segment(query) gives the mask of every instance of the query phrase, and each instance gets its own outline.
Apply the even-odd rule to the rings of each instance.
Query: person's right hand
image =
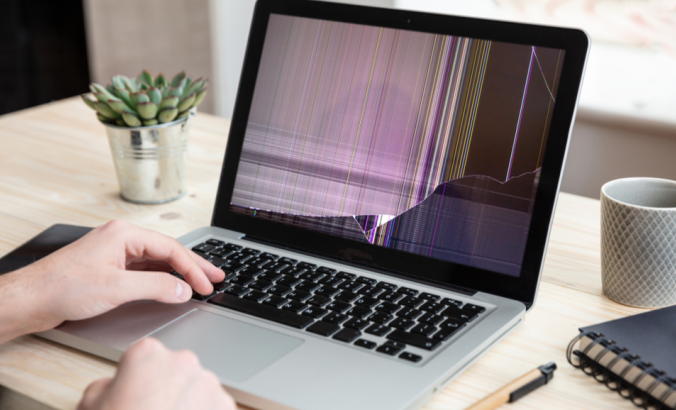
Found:
[[[159,409],[163,410],[182,409],[236,410],[236,405],[232,398],[226,393],[215,374],[202,368],[196,355],[189,351],[170,351],[155,339],[147,338],[140,341],[128,349],[121,358],[115,377],[95,381],[87,388],[77,410],[137,410]]]

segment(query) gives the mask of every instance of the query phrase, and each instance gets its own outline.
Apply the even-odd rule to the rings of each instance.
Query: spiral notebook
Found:
[[[640,407],[647,409],[676,409],[676,306],[665,308],[579,329],[581,333],[568,345],[567,357],[570,363],[596,379]]]

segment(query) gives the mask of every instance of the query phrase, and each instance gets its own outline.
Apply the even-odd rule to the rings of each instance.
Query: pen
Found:
[[[506,403],[510,403],[515,401],[541,386],[548,383],[553,377],[556,366],[555,362],[551,362],[535,369],[527,373],[510,383],[473,405],[465,410],[493,410]]]

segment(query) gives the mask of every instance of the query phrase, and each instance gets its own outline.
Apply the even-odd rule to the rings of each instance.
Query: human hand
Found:
[[[214,290],[210,282],[221,282],[224,278],[224,273],[170,237],[134,226],[122,221],[112,221],[96,228],[79,240],[24,268],[0,277],[0,316],[11,318],[15,328],[0,326],[0,341],[23,334],[51,329],[66,320],[80,320],[99,315],[127,302],[135,300],[155,300],[166,303],[181,303],[190,299],[192,294],[190,286],[166,272],[173,270],[178,271],[198,293],[209,294]]]
[[[103,379],[95,381],[87,388],[77,410],[113,410],[160,409],[164,410],[183,409],[235,410],[236,406],[232,398],[225,392],[215,374],[202,368],[196,355],[189,351],[170,351],[155,339],[145,338],[129,348],[121,358],[114,378]]]

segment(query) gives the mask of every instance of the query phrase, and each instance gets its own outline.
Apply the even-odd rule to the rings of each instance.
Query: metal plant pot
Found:
[[[187,117],[169,123],[133,128],[105,124],[114,163],[120,188],[121,197],[126,201],[143,204],[158,204],[172,201],[181,197],[185,194],[185,173],[189,130],[194,116],[194,112]]]

